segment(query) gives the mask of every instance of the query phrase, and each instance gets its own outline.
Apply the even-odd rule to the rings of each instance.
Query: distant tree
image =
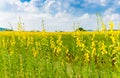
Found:
[[[73,23],[73,27],[74,31],[87,31],[81,27],[80,24],[81,23]]]
[[[0,28],[0,31],[14,31],[12,29],[2,28]]]
[[[87,31],[81,27],[80,27],[75,30],[76,31]]]

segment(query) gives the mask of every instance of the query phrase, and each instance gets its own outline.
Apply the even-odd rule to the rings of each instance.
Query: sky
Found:
[[[0,0],[0,27],[7,28],[12,28],[15,30],[17,30],[17,25],[19,20],[19,16],[21,19],[21,23],[22,21],[25,30],[42,30],[42,22],[40,21],[44,20],[45,28],[48,31],[72,31],[77,27],[79,26],[85,29],[90,30],[97,30],[98,26],[97,27],[96,13],[100,13],[108,29],[109,29],[109,21],[111,20],[115,23],[115,27],[113,28],[118,28],[118,25],[120,21],[120,0]]]

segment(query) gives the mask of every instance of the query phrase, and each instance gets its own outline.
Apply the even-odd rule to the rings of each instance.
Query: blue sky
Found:
[[[111,19],[112,20],[115,22],[115,28],[118,28],[118,24],[120,21],[120,1],[118,0],[1,0],[0,3],[0,27],[9,28],[12,26],[16,31],[17,27],[17,24],[19,15],[21,18],[21,20],[24,24],[24,28],[27,30],[42,30],[41,22],[43,19],[45,23],[45,27],[47,31],[53,31],[57,30],[68,31],[73,31],[73,28],[77,27],[78,23],[79,23],[80,26],[86,29],[96,30],[97,28],[96,13],[101,13],[103,19],[107,26],[107,28],[109,28],[108,23]],[[77,25],[73,26],[73,24],[74,23]]]
[[[19,0],[24,3],[25,2],[30,2],[32,0]]]

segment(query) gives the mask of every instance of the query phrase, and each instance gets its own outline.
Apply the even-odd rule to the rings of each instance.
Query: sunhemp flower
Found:
[[[106,30],[106,26],[104,22],[101,23],[102,27],[102,31],[105,31]]]
[[[34,47],[32,50],[34,58],[36,58],[38,53],[38,52]]]
[[[102,55],[109,53],[106,51],[106,46],[102,41],[101,46],[101,48],[100,48]]]
[[[89,52],[88,54],[87,51],[84,55],[85,61],[89,62],[90,60]]]
[[[109,22],[110,30],[113,31],[114,23],[115,22],[111,21]]]

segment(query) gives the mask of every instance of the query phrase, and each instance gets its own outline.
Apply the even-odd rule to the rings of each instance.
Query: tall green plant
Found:
[[[42,32],[46,32],[44,21],[43,19],[42,22]]]
[[[108,30],[107,29],[105,23],[103,21],[102,17],[100,13],[96,13],[97,18],[97,22],[98,30],[98,32],[101,25],[102,31]]]
[[[24,31],[24,26],[23,28],[24,23],[21,22],[21,17],[19,17],[18,25],[17,30],[20,31]]]

